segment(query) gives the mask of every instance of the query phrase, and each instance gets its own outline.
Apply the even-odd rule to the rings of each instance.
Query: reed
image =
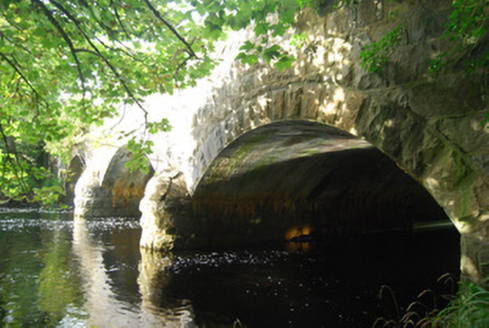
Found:
[[[430,320],[433,327],[489,327],[489,290],[488,290],[481,286],[468,281],[463,281],[460,285],[458,293],[453,298],[449,305],[442,310]]]
[[[388,286],[384,285],[381,287],[379,297],[382,302],[390,302],[383,305],[387,308],[392,306],[395,311],[388,311],[389,315],[383,316],[376,319],[372,326],[373,328],[416,327],[434,327],[439,314],[446,309],[448,304],[449,307],[455,296],[457,284],[454,276],[450,274],[443,274],[437,281],[435,289],[427,289],[418,294],[415,301],[409,304],[405,310],[401,310],[396,297],[392,289]]]

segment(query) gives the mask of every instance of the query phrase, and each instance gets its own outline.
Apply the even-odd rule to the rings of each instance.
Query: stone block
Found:
[[[464,151],[471,154],[482,154],[489,155],[489,130],[480,124],[485,120],[485,115],[482,113],[464,117],[447,118],[439,120],[437,124],[437,129],[450,140],[451,140]]]
[[[361,26],[370,25],[382,20],[384,17],[384,1],[374,0],[368,0],[364,1],[360,1],[358,8],[358,21]]]
[[[284,117],[286,103],[285,98],[286,94],[284,90],[278,90],[272,92],[271,111],[272,111],[271,116],[272,120],[283,119]]]
[[[300,117],[303,118],[313,120],[317,119],[319,110],[319,106],[322,102],[323,92],[324,87],[322,85],[314,84],[310,84],[305,86],[304,87],[304,93],[302,97],[301,108],[301,112]]]
[[[287,93],[287,97],[286,118],[289,119],[300,118],[303,94],[303,85],[290,85]]]
[[[455,115],[465,116],[468,113],[479,111],[485,109],[484,93],[481,81],[474,76],[467,77],[462,71],[458,76],[443,77],[443,79],[413,87],[409,92],[410,106],[413,111],[417,114],[427,118],[431,118]]]
[[[434,12],[430,12],[426,11],[420,14],[420,13],[411,17],[408,27],[410,42],[415,43],[423,42],[428,39],[441,38],[446,26],[451,9],[443,11],[437,10]]]

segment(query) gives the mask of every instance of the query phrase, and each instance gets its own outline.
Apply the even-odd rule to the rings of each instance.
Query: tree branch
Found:
[[[149,1],[150,0],[144,0],[144,1],[148,7],[161,22],[179,39],[186,47],[189,51],[190,55],[196,58],[198,58],[198,57],[195,53],[191,47],[191,45],[178,33],[175,28],[164,19],[159,12]]]
[[[112,0],[111,1],[109,5],[113,7],[116,19],[118,22],[123,32],[125,33],[126,37],[131,38],[129,34],[126,30],[122,23],[121,19],[117,10],[117,6],[114,4]]]
[[[22,79],[29,87],[34,93],[34,94],[44,102],[46,108],[49,108],[49,104],[38,92],[30,82],[25,76],[17,65],[12,61],[4,54],[0,51],[0,57],[4,60],[19,74]]]
[[[179,73],[180,71],[192,57],[190,54],[184,61],[177,65],[176,71],[174,77],[175,82],[178,88],[178,83]]]
[[[9,157],[8,154],[13,154],[15,159],[16,164],[20,170],[20,172],[26,172],[20,162],[18,154],[16,150],[12,150],[9,143],[8,138],[4,131],[1,122],[0,125],[0,133],[2,136],[3,141],[5,145],[7,152],[6,160],[12,162],[12,158]],[[17,180],[24,192],[29,190],[30,188],[27,187],[19,176],[18,171],[13,167],[12,167]]]
[[[75,61],[82,86],[83,94],[83,99],[87,98],[86,97],[86,92],[85,79],[81,69],[81,64],[76,54],[74,46],[70,38],[56,19],[45,5],[41,0],[30,0],[38,5],[47,17],[49,21],[53,24],[67,44]],[[85,102],[82,103],[85,105]]]
[[[48,0],[53,4],[65,14],[75,25],[80,32],[84,37],[96,54],[105,62],[116,77],[122,85],[128,95],[138,106],[144,113],[145,118],[145,122],[147,122],[148,113],[141,104],[136,98],[131,90],[124,81],[116,69],[106,57],[101,54],[98,48],[94,45],[92,41],[88,36],[82,29],[78,20],[58,2],[54,0]],[[35,1],[40,1],[38,0],[32,0]]]

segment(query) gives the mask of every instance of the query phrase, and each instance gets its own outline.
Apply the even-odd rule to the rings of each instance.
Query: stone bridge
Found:
[[[489,130],[481,125],[488,110],[487,74],[483,72],[466,75],[461,61],[438,79],[428,73],[430,61],[449,46],[442,35],[451,9],[451,0],[389,2],[365,0],[350,8],[334,10],[325,5],[321,12],[304,11],[298,15],[297,33],[304,33],[305,39],[299,48],[290,41],[292,36],[268,40],[269,44],[279,43],[297,58],[292,68],[281,72],[262,62],[249,67],[233,61],[242,42],[253,37],[249,31],[234,33],[215,55],[223,60],[210,78],[202,81],[194,88],[180,91],[175,94],[150,98],[146,103],[152,121],[167,117],[173,126],[172,132],[150,136],[140,132],[142,138],[150,138],[155,144],[146,172],[130,173],[124,165],[130,155],[124,148],[128,139],[123,133],[117,141],[118,131],[135,130],[143,121],[135,108],[121,108],[121,115],[90,136],[99,143],[84,150],[87,167],[76,186],[75,213],[84,216],[134,216],[140,208],[143,231],[141,247],[158,250],[174,247],[192,247],[284,239],[316,234],[328,237],[339,237],[359,232],[412,227],[413,221],[438,220],[448,216],[461,234],[462,273],[478,280],[489,275]],[[378,39],[400,24],[402,28],[401,43],[390,51],[381,73],[370,73],[363,68],[360,53],[365,46]]]

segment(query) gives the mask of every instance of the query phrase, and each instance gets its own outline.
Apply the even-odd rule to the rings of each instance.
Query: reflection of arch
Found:
[[[148,254],[143,252],[139,268],[138,284],[142,299],[141,308],[132,308],[129,303],[125,301],[114,287],[107,266],[107,260],[104,256],[107,250],[102,241],[94,235],[87,225],[87,221],[80,217],[75,217],[74,222],[72,251],[80,264],[79,268],[83,284],[83,292],[85,301],[84,306],[88,313],[87,324],[91,326],[108,327],[194,327],[192,306],[183,300],[176,300],[171,304],[165,304],[162,289],[169,280],[164,273],[165,266],[171,264],[171,260],[162,254]]]
[[[426,190],[402,171],[388,158],[368,143],[338,129],[306,121],[282,121],[258,128],[238,138],[222,151],[209,167],[195,190],[193,201],[200,233],[204,231],[210,236],[212,244],[227,244],[237,242],[291,238],[301,234],[319,233],[328,237],[375,230],[412,228],[413,215],[421,214],[425,216],[417,219],[432,220],[448,219],[440,207]]]

